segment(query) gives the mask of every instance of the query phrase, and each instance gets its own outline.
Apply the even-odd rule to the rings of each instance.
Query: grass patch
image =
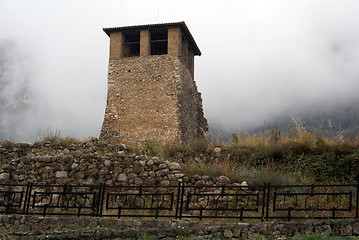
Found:
[[[184,143],[162,143],[158,141],[149,141],[143,142],[136,146],[129,146],[130,150],[138,154],[150,156],[155,156],[163,159],[167,159],[180,158],[184,156],[197,156],[206,152],[209,146],[209,142],[203,139],[197,139]]]
[[[204,239],[203,237],[199,236],[177,236],[176,240],[177,239],[182,240],[200,240]],[[159,238],[154,237],[150,237],[145,235],[143,236],[142,236],[141,240],[154,240]],[[216,240],[226,240],[230,238],[221,237],[219,238],[214,237],[215,238],[211,238],[209,239]],[[207,239],[206,237],[205,239]]]
[[[351,237],[331,236],[326,236],[319,234],[316,234],[312,235],[302,235],[294,236],[293,238],[289,238],[287,239],[300,240],[350,240],[359,239],[356,237]],[[199,236],[178,236],[177,239],[184,240],[195,240],[204,239],[203,237]],[[157,238],[151,237],[149,237],[145,235],[140,239],[145,240],[153,240]],[[223,237],[217,238],[215,237],[210,239],[215,240],[227,240],[228,238]],[[260,237],[250,238],[250,240],[259,240],[264,239],[263,237],[259,236]],[[238,240],[242,240],[242,238],[237,238]]]
[[[234,133],[230,141],[223,143],[209,144],[203,140],[197,140],[183,144],[162,144],[158,142],[147,143],[140,148],[133,148],[134,153],[156,156],[162,159],[181,163],[183,172],[189,175],[208,175],[211,179],[223,175],[230,177],[235,182],[247,181],[248,184],[262,184],[267,181],[276,184],[300,184],[328,182],[355,183],[359,178],[359,138],[344,139],[340,136],[329,137],[315,130],[307,130],[300,119],[293,119],[294,124],[284,136],[274,125],[256,134],[250,135],[242,132]]]
[[[80,142],[78,139],[69,137],[62,137],[59,130],[57,130],[47,129],[44,133],[40,134],[39,138],[40,139],[36,142],[42,144],[47,143],[56,144],[66,148],[73,144],[76,144]]]
[[[11,140],[2,140],[4,141],[0,141],[0,147],[5,149],[9,151],[12,151],[14,149],[15,145],[13,141]]]
[[[253,168],[255,167],[243,167],[238,173],[238,182],[246,181],[250,185],[262,185],[269,182],[273,185],[278,185],[299,184],[297,183],[305,184],[308,177],[304,179],[293,173],[289,173],[281,170],[275,170],[271,168],[267,167]]]
[[[299,235],[292,238],[294,240],[344,240],[359,239],[356,237],[350,237],[332,236],[327,236],[319,234],[315,234],[313,235]]]

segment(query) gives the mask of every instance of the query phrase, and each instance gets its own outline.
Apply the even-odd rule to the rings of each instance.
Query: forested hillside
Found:
[[[310,109],[295,113],[284,114],[277,119],[269,121],[263,120],[263,125],[252,129],[227,129],[223,126],[216,125],[214,124],[210,125],[211,138],[212,142],[225,142],[231,139],[233,134],[243,134],[248,135],[261,134],[268,130],[276,130],[277,134],[286,135],[295,134],[298,128],[303,128],[303,130],[311,132],[317,137],[324,137],[346,139],[354,139],[358,137],[359,133],[359,98],[348,103],[339,104],[336,106],[319,106],[314,109]]]

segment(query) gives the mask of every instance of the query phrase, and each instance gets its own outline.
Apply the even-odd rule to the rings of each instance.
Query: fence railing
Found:
[[[109,186],[104,184],[96,185],[44,185],[30,183],[26,184],[0,184],[0,213],[5,214],[45,215],[58,215],[122,217],[175,218],[226,218],[267,220],[276,219],[288,220],[297,219],[323,219],[358,218],[359,192],[359,184],[321,185],[277,185],[265,184],[258,186],[190,186],[182,184],[175,186]]]

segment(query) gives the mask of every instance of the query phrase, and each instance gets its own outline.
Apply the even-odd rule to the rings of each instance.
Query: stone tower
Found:
[[[171,23],[107,28],[103,29],[110,38],[110,52],[108,72],[108,91],[106,111],[100,137],[103,140],[114,140],[129,144],[139,143],[149,141],[159,141],[165,143],[181,143],[200,138],[209,139],[208,127],[207,122],[203,114],[201,95],[198,91],[194,79],[194,56],[202,54],[184,22]]]

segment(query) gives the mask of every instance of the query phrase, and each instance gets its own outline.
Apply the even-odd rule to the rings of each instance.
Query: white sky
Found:
[[[65,136],[69,135],[74,137],[99,136],[104,114],[106,100],[109,39],[101,28],[106,27],[185,21],[202,52],[202,56],[195,58],[195,78],[199,90],[202,94],[205,114],[210,123],[218,123],[232,129],[249,128],[270,121],[281,114],[307,108],[319,104],[331,105],[357,97],[359,86],[359,0],[206,0],[158,0],[146,1],[104,0],[100,1],[86,0],[0,0],[0,40],[11,40],[16,42],[26,62],[26,72],[30,72],[30,84],[35,95],[31,97],[37,106],[24,116],[27,123],[23,128],[23,135],[16,140],[28,140],[39,132],[50,128],[58,130]]]

